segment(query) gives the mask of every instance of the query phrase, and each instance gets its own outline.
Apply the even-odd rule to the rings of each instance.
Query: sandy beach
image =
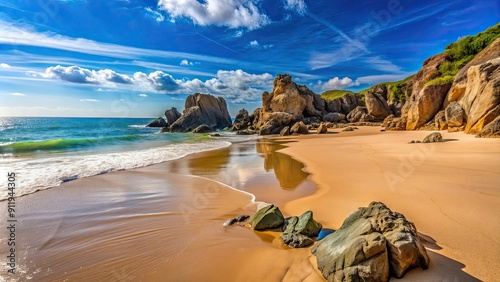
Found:
[[[337,229],[352,211],[373,201],[381,201],[413,221],[423,237],[431,260],[429,270],[411,270],[402,281],[494,281],[499,274],[494,262],[500,254],[498,215],[500,211],[500,142],[496,139],[478,139],[462,133],[441,132],[446,142],[431,144],[408,144],[409,140],[422,139],[430,132],[382,132],[376,127],[361,127],[353,133],[330,129],[330,134],[268,139],[235,144],[228,148],[191,155],[182,159],[138,169],[115,172],[68,182],[58,187],[35,193],[18,199],[19,237],[22,247],[20,266],[22,281],[261,281],[324,281],[316,266],[315,258],[311,253],[311,248],[291,249],[281,243],[278,232],[255,232],[239,226],[224,228],[223,221],[240,214],[253,214],[260,201],[279,205],[285,216],[297,215],[312,209],[315,218],[327,228]]]

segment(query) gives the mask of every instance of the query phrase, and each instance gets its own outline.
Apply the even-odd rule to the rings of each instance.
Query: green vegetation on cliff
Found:
[[[375,85],[369,88],[363,90],[358,93],[365,94],[371,89],[372,89],[385,86],[387,89],[388,97],[388,101],[396,100],[399,101],[405,101],[406,99],[406,94],[411,95],[411,88],[407,86],[407,83],[412,79],[414,75],[412,75],[404,79],[393,82],[383,82]]]
[[[425,83],[426,86],[431,85],[435,85],[450,84],[454,82],[455,76],[453,75],[444,75],[446,76],[442,76],[429,81]]]
[[[456,75],[460,69],[473,59],[476,55],[484,49],[496,39],[500,37],[500,23],[482,32],[478,33],[477,35],[464,37],[457,41],[450,44],[445,48],[445,52],[450,56],[450,61],[444,63],[438,68],[443,77]]]
[[[354,92],[347,90],[329,90],[324,92],[320,95],[326,100],[331,100],[342,97],[343,95],[351,93],[355,93]]]

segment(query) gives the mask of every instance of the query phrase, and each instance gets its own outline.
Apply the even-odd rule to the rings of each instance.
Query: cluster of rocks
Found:
[[[368,207],[360,208],[350,214],[338,230],[326,236],[312,249],[312,253],[316,256],[318,268],[328,281],[389,281],[390,277],[402,278],[409,270],[419,267],[426,270],[429,265],[429,258],[425,248],[418,235],[416,227],[401,214],[390,210],[387,206],[380,202],[372,202]],[[323,227],[320,223],[313,219],[313,211],[308,211],[300,216],[284,217],[279,208],[273,205],[268,205],[258,210],[252,217],[242,216],[226,221],[225,226],[240,224],[248,220],[250,228],[259,231],[270,230],[283,232],[280,238],[283,243],[293,248],[301,248],[313,245]]]
[[[174,107],[166,111],[165,114],[166,120],[160,117],[148,125],[150,127],[161,127],[163,132],[186,132],[191,131],[195,133],[205,133],[217,130],[231,127],[232,123],[227,107],[226,101],[221,97],[217,97],[207,94],[196,93],[187,97],[185,104],[185,108],[182,114]]]
[[[387,130],[446,130],[450,132],[463,131],[469,134],[476,134],[476,137],[496,137],[500,135],[498,128],[493,121],[500,116],[500,39],[497,39],[475,57],[458,72],[453,82],[438,84],[429,84],[430,81],[440,76],[439,67],[443,64],[450,61],[450,56],[443,52],[424,61],[422,69],[407,83],[412,92],[403,107],[400,116],[389,116],[384,120],[383,125]]]
[[[361,123],[378,126],[387,115],[399,113],[401,107],[393,105],[389,106],[385,98],[374,90],[366,94],[366,102],[363,94],[349,93],[339,98],[331,100],[325,100],[319,95],[314,93],[304,85],[297,85],[290,75],[280,74],[274,80],[272,93],[264,92],[262,96],[262,107],[257,109],[251,114],[245,109],[240,110],[231,129],[243,135],[252,134],[268,135],[277,134],[284,136],[292,134],[306,134],[315,129],[318,134],[326,133],[328,129],[340,124]]]

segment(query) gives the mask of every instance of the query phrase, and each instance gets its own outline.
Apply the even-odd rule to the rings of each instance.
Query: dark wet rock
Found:
[[[168,125],[166,121],[161,117],[158,117],[158,118],[147,125],[147,127],[167,127]]]
[[[250,224],[253,230],[259,230],[274,229],[282,226],[284,222],[284,218],[281,212],[277,206],[271,205],[262,208],[257,211],[250,219]]]
[[[335,112],[333,113],[329,113],[323,116],[323,121],[327,122],[331,122],[336,123],[346,119],[346,115],[339,113]]]
[[[231,128],[232,131],[235,131],[247,129],[252,123],[252,119],[251,115],[249,115],[248,111],[244,109],[241,109],[236,116]]]
[[[228,227],[226,226],[231,226],[237,224],[241,225],[242,224],[246,222],[251,217],[248,215],[241,215],[234,218],[229,219],[225,222],[224,222],[223,226]]]
[[[314,240],[311,238],[317,236],[322,228],[321,224],[313,219],[313,215],[312,211],[307,211],[299,217],[294,216],[287,219],[285,223],[286,225],[284,232],[280,237],[283,242],[289,246],[295,248],[306,247],[314,243]]]

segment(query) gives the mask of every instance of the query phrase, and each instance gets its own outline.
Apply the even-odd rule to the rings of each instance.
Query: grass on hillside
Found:
[[[453,75],[445,75],[447,76],[442,76],[429,81],[425,83],[426,86],[431,85],[437,85],[450,84],[454,82],[455,76]]]
[[[485,31],[473,36],[467,36],[457,41],[450,44],[445,48],[445,51],[450,57],[452,61],[443,63],[439,68],[442,77],[453,76],[457,74],[459,70],[469,62],[480,52],[484,49],[496,39],[500,37],[500,23],[489,28]]]
[[[347,90],[329,90],[324,92],[320,95],[326,100],[331,100],[342,97],[343,95],[347,94],[354,93],[354,92]]]
[[[414,75],[412,75],[402,80],[393,82],[383,82],[361,91],[358,93],[365,94],[372,88],[382,85],[386,85],[388,92],[388,101],[396,100],[401,101],[405,101],[406,99],[406,89],[405,84],[412,79]]]

